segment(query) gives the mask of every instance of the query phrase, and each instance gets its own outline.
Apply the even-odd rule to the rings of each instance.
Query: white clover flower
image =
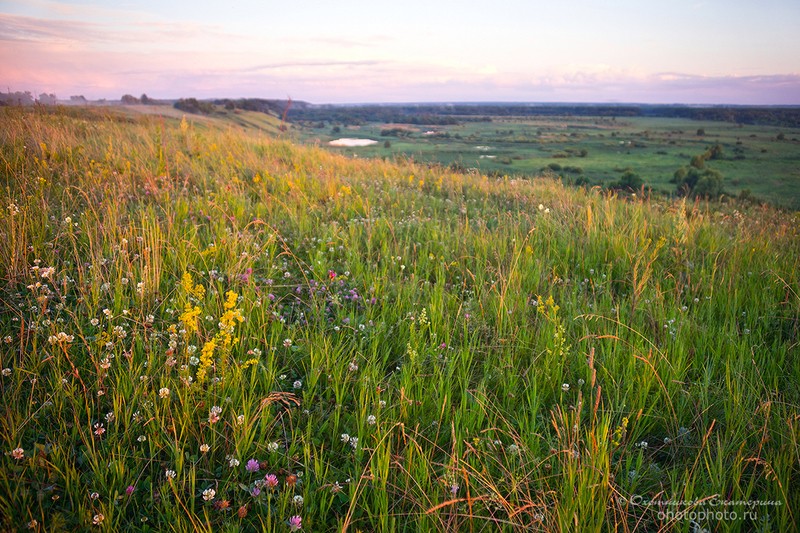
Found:
[[[176,473],[175,471],[170,469],[166,469],[165,472],[165,477],[168,479],[175,479],[176,475]]]
[[[294,389],[298,389],[302,388],[302,381],[300,380],[296,380],[295,382],[294,380],[293,387]]]
[[[295,495],[292,500],[295,505],[298,506],[298,507],[303,505],[304,500],[302,496],[300,495]]]
[[[371,425],[375,425],[376,423],[376,419],[375,415],[369,415],[367,418],[367,424]]]
[[[240,465],[240,461],[234,457],[230,457],[229,460],[229,467],[234,468],[235,468]]]
[[[347,443],[350,441],[350,435],[346,433],[342,433],[344,434],[341,434],[340,439],[342,442]]]
[[[279,447],[279,446],[278,442],[270,442],[267,446],[268,451],[271,453],[278,451]]]
[[[207,444],[205,443],[200,445],[200,452],[205,454],[206,453],[210,450],[210,446]]]
[[[170,389],[165,387],[163,387],[159,389],[159,397],[163,399],[164,398],[168,398],[170,395]]]
[[[205,501],[209,501],[213,500],[216,494],[215,490],[211,488],[207,488],[209,489],[204,490],[202,494],[203,498]]]

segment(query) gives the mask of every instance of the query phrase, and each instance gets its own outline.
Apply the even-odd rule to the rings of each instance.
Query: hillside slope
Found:
[[[691,529],[788,531],[798,526],[800,467],[800,235],[797,215],[761,207],[616,198],[546,180],[501,180],[418,165],[350,159],[257,133],[185,120],[89,111],[0,109],[0,141],[3,211],[0,220],[1,301],[0,490],[3,528],[81,529],[96,523],[111,530],[344,530],[658,531]]]

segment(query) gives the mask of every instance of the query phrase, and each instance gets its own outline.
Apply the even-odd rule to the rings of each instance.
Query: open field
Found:
[[[676,187],[670,181],[678,168],[689,165],[692,157],[719,143],[723,149],[723,156],[708,165],[723,174],[727,193],[737,195],[747,188],[756,198],[794,209],[800,209],[800,130],[793,128],[692,120],[684,118],[626,117],[492,117],[490,122],[476,121],[444,126],[406,125],[400,128],[377,122],[342,128],[334,133],[330,127],[302,130],[300,138],[306,142],[318,142],[322,145],[341,136],[362,137],[381,141],[373,147],[345,149],[344,153],[367,157],[411,157],[418,161],[434,162],[466,169],[474,168],[484,173],[515,176],[539,176],[544,170],[563,177],[566,183],[606,186],[618,180],[626,169],[630,169],[657,191],[672,193]],[[385,135],[386,130],[396,130],[392,135]],[[702,128],[704,135],[696,134]],[[383,146],[388,139],[390,147]]]
[[[382,155],[382,146],[343,150],[351,158],[218,121],[161,117],[108,109],[0,109],[0,280],[0,528],[4,530],[209,531],[668,531],[796,531],[800,520],[800,220],[797,214],[747,202],[712,203],[656,197],[617,198],[598,189],[567,187],[558,180],[497,178],[419,163],[365,159],[361,154]],[[707,143],[686,126],[625,120],[625,125],[468,124],[461,131],[463,146],[490,146],[478,155],[504,155],[533,170],[549,161],[600,169],[658,160],[665,173]],[[772,141],[767,130],[744,128],[745,163],[759,158],[763,146],[787,165],[792,140]],[[444,151],[437,140],[390,138],[392,151],[408,145]],[[656,142],[611,155],[645,128]],[[729,145],[734,133],[706,125],[706,138]],[[665,157],[655,153],[672,129],[685,129]],[[551,158],[572,146],[588,149],[587,157]],[[542,128],[538,142],[511,142]],[[338,135],[373,134],[368,127]]]

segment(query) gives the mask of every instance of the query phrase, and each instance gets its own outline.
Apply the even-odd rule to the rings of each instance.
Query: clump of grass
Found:
[[[4,529],[255,530],[546,530],[791,529],[797,525],[799,367],[796,363],[800,315],[798,215],[762,207],[615,198],[594,191],[570,190],[553,181],[495,179],[405,163],[353,160],[275,139],[179,121],[3,108],[0,141],[3,211],[0,217],[0,271],[2,278],[0,441],[3,450],[0,495]]]

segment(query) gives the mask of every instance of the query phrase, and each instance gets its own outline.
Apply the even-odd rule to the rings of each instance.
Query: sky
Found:
[[[800,0],[567,0],[405,0],[401,2],[345,0],[214,0],[103,0],[0,0],[0,83],[3,90],[56,94],[62,100],[78,94],[90,99],[118,99],[124,94],[156,98],[233,97],[290,98],[314,103],[419,102],[564,102],[800,105]]]

